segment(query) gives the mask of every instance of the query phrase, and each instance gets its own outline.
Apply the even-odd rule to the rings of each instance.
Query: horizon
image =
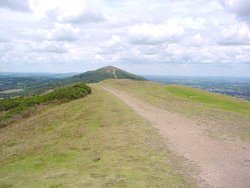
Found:
[[[134,74],[147,75],[213,76],[250,77],[250,2],[245,0],[213,0],[209,1],[199,0],[195,1],[189,0],[184,1],[158,0],[153,1],[139,0],[134,1],[80,0],[2,0],[0,4],[0,53],[0,72],[25,72],[68,73],[83,72],[110,65],[123,69]]]
[[[154,187],[220,187],[227,188],[250,187],[250,0],[0,0],[0,167],[0,187]]]
[[[143,76],[161,77],[194,77],[203,78],[201,77],[208,78],[208,77],[215,78],[245,78],[249,79],[250,77],[250,76],[239,76],[231,75],[227,76],[219,75],[181,75],[165,74],[166,75],[160,74],[156,75],[150,74],[138,74],[136,75]],[[0,75],[3,74],[35,74],[46,74],[50,75],[57,74],[74,74],[76,75],[84,73],[88,71],[93,71],[97,69],[90,69],[83,72],[1,72],[0,70]],[[129,71],[122,69],[118,67],[115,67],[127,72]],[[98,69],[101,68],[105,68],[103,67],[99,67]]]

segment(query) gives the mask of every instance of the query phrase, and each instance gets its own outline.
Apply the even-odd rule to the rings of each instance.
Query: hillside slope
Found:
[[[90,71],[77,75],[64,79],[65,82],[79,82],[96,83],[102,81],[106,79],[112,78],[117,79],[122,79],[141,80],[146,80],[146,79],[140,76],[136,75],[130,73],[112,66],[108,66],[92,71]]]
[[[0,130],[0,187],[192,187],[213,185],[210,187],[247,187],[250,173],[249,167],[250,143],[250,102],[222,95],[214,94],[183,86],[171,85],[164,85],[146,81],[139,81],[110,79],[96,84],[91,84],[92,93],[83,98],[59,105],[55,104],[46,107],[40,112]]]
[[[67,102],[73,100],[81,98],[91,93],[91,88],[85,84],[83,83],[79,83],[70,86],[57,88],[41,95],[34,95],[26,97],[20,97],[8,99],[0,100],[0,128],[7,126],[9,124],[14,121],[18,119],[17,116],[19,116],[19,118],[23,117],[27,117],[33,113],[38,107],[40,105],[50,105],[48,104]]]
[[[182,171],[186,172],[186,176],[192,176],[192,172],[187,170],[186,166],[190,165],[199,170],[194,176],[198,183],[198,187],[224,187],[231,188],[240,187],[244,188],[250,186],[250,170],[249,166],[250,146],[249,140],[250,132],[250,103],[247,101],[239,100],[231,97],[205,92],[200,90],[182,86],[168,85],[162,85],[150,82],[138,82],[126,80],[109,80],[100,83],[99,85],[106,90],[119,98],[130,107],[139,115],[148,121],[152,126],[156,128],[168,144],[169,149],[186,159],[182,167]]]
[[[148,123],[136,114],[120,100],[98,87],[92,86],[92,93],[84,98],[59,105],[48,107],[40,113],[0,130],[0,187],[93,187],[189,187],[187,182],[173,167],[171,161],[171,156],[166,147],[157,133]]]
[[[174,112],[198,119],[207,123],[208,133],[212,136],[225,139],[228,137],[232,137],[246,141],[250,141],[250,102],[232,97],[224,95],[212,93],[189,87],[178,85],[167,85],[150,82],[141,82],[126,80],[107,80],[99,83],[104,86],[107,85],[129,93],[148,103],[172,112]]]

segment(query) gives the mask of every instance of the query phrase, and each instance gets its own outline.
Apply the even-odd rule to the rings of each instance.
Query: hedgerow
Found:
[[[9,99],[0,100],[0,112],[2,112],[2,114],[0,117],[0,121],[3,121],[9,119],[15,115],[19,114],[28,110],[32,107],[36,105],[43,104],[48,104],[58,102],[66,102],[72,100],[81,98],[91,93],[91,88],[85,84],[83,83],[79,83],[74,85],[60,88],[54,90],[45,94],[41,95],[36,95],[25,97],[21,97]]]

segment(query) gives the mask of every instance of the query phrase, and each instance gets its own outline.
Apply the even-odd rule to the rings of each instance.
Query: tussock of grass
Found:
[[[160,140],[155,130],[118,99],[99,88],[93,87],[93,94],[89,95],[85,98],[76,100],[49,108],[40,114],[24,119],[18,123],[0,130],[0,187],[6,187],[10,186],[17,187],[188,187],[187,183],[182,176],[175,172],[169,162],[169,155],[164,145]]]

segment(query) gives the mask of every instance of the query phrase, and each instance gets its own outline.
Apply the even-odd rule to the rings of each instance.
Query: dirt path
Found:
[[[150,105],[122,91],[109,87],[102,87],[106,90],[119,98],[138,113],[141,116],[150,122],[152,126],[158,129],[161,136],[167,140],[169,149],[182,156],[199,168],[200,173],[196,177],[199,186],[202,187],[206,186],[213,187],[240,188],[250,188],[250,144],[239,141],[227,141],[214,139],[204,134],[203,126],[196,120],[166,111]]]

